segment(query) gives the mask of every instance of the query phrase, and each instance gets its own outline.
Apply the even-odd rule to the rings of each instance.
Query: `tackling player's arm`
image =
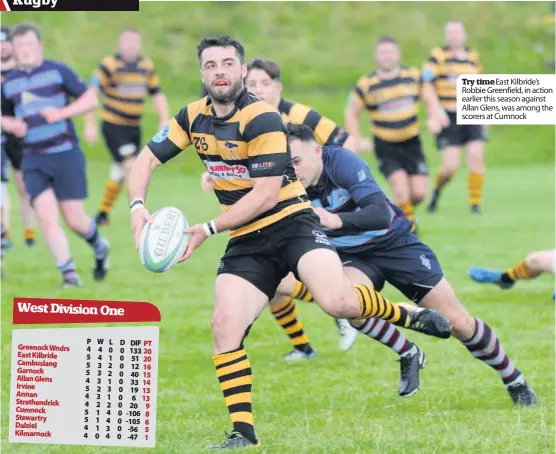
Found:
[[[363,92],[358,83],[349,96],[347,105],[345,109],[345,123],[347,132],[353,137],[355,142],[356,152],[362,152],[369,151],[372,147],[372,143],[367,139],[361,138],[360,129],[360,120],[361,114],[365,105],[365,97]]]
[[[129,200],[131,215],[132,230],[135,237],[136,249],[138,249],[141,232],[145,223],[151,221],[150,215],[144,206],[150,181],[152,174],[157,167],[175,157],[190,145],[188,109],[186,107],[170,120],[166,126],[155,135],[148,145],[144,147],[133,164],[128,183]]]
[[[98,98],[96,92],[92,89],[87,87],[75,72],[66,65],[60,65],[59,68],[62,75],[64,92],[70,97],[75,98],[74,102],[62,108],[48,108],[43,110],[41,114],[49,123],[53,123],[65,120],[85,113],[95,109],[98,105]]]
[[[164,93],[162,92],[160,84],[160,78],[156,70],[153,66],[150,72],[148,80],[148,90],[153,106],[157,113],[159,120],[159,128],[163,128],[168,122],[169,114],[168,112],[169,110],[167,99]]]
[[[335,230],[340,228],[348,233],[356,233],[364,231],[385,229],[390,226],[391,216],[385,196],[375,181],[366,162],[357,155],[345,155],[338,158],[332,167],[334,170],[333,181],[340,187],[348,190],[352,199],[361,210],[355,212],[335,214],[327,212],[322,214],[322,210],[317,211],[322,222],[325,217],[323,226]]]

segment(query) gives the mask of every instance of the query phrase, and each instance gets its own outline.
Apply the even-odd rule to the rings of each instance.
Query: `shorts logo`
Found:
[[[315,237],[315,242],[319,244],[323,244],[326,245],[331,246],[331,244],[327,237],[325,233],[321,232],[322,231],[313,230],[312,233],[316,238]]]
[[[429,259],[428,260],[424,254],[420,256],[421,262],[423,266],[430,270],[431,270],[431,265]]]
[[[164,141],[168,136],[169,132],[169,126],[167,125],[162,129],[154,136],[152,140],[156,143],[160,143]]]
[[[426,174],[428,173],[428,169],[426,163],[422,162],[419,162],[417,170],[419,174]]]
[[[224,265],[223,261],[220,261],[218,268],[219,270],[223,268],[224,266]]]

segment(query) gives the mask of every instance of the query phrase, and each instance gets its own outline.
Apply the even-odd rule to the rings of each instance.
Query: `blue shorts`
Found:
[[[1,155],[1,182],[7,182],[9,179],[9,175],[8,158],[7,154],[4,148],[4,144],[2,144]]]
[[[344,267],[353,267],[359,270],[369,277],[377,291],[381,291],[387,281],[395,287],[409,299],[418,303],[443,279],[443,272],[436,256],[432,250],[418,239],[412,232],[400,234],[400,237],[383,248],[377,248],[355,254],[350,254],[344,251],[338,251]]]
[[[83,200],[87,198],[87,187],[85,157],[81,150],[73,150],[49,155],[48,154],[36,156],[24,156],[22,163],[22,167],[24,183],[31,202],[48,188],[52,188],[58,201],[73,200]]]

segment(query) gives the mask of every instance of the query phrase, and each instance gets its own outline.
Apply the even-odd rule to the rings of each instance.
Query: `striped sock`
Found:
[[[257,441],[254,429],[254,421],[252,409],[252,373],[250,363],[244,348],[240,348],[230,352],[218,354],[213,357],[217,375],[233,425],[233,429],[256,443]]]
[[[412,225],[412,231],[415,231],[416,228],[415,219],[414,204],[410,201],[406,202],[406,203],[399,205],[402,210],[404,214],[411,223]]]
[[[82,237],[91,245],[95,252],[95,257],[98,259],[103,259],[106,254],[108,244],[104,237],[99,233],[95,219],[90,219],[90,225],[88,233]]]
[[[106,183],[101,204],[100,205],[100,211],[109,214],[121,190],[122,186],[118,183],[111,180],[108,180]]]
[[[74,277],[76,274],[76,268],[74,260],[71,258],[65,262],[60,263],[56,265],[57,267],[60,271],[64,279]]]
[[[36,233],[35,229],[31,228],[27,228],[24,232],[24,239],[27,240],[36,240]]]
[[[469,201],[471,205],[480,205],[481,201],[484,179],[484,173],[468,172],[468,183],[469,197]]]
[[[407,310],[401,305],[392,303],[377,292],[373,287],[365,285],[357,285],[355,289],[360,302],[360,319],[366,319],[374,317],[388,321],[397,326],[408,327],[411,322],[411,317]]]
[[[501,274],[501,281],[507,283],[511,283],[518,280],[525,279],[530,279],[535,277],[541,274],[533,270],[527,265],[525,260],[521,260],[517,265],[511,268],[506,272]]]
[[[442,170],[438,170],[436,173],[436,182],[435,191],[439,193],[447,183],[451,180],[451,175],[450,177],[446,177],[441,171]]]
[[[390,348],[400,355],[410,350],[415,345],[410,341],[392,324],[380,319],[371,318],[366,320],[362,326],[356,329],[363,334],[378,341],[384,345]]]
[[[309,354],[313,352],[313,349],[310,344],[308,336],[304,332],[302,323],[298,318],[298,310],[292,295],[299,294],[302,294],[298,292],[295,292],[282,302],[271,307],[271,312],[288,336],[294,348],[305,353]],[[311,295],[303,284],[298,283],[298,287],[300,285],[305,288],[305,297],[307,297],[307,293]]]
[[[476,326],[475,333],[469,341],[461,341],[464,345],[475,358],[480,360],[494,369],[501,377],[505,385],[509,385],[520,377],[521,373],[507,356],[496,335],[487,324],[481,320],[476,318]]]

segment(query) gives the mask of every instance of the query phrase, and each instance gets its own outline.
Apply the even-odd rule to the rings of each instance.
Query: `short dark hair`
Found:
[[[280,69],[277,63],[271,60],[265,59],[253,59],[248,65],[248,72],[254,69],[258,69],[263,71],[273,80],[281,80],[281,74]]]
[[[141,33],[139,29],[134,27],[126,27],[121,31],[120,35],[127,32],[128,33],[132,33],[136,34],[141,35]]]
[[[397,46],[398,44],[397,40],[391,36],[385,35],[383,35],[377,40],[376,45],[377,46],[384,43],[389,43],[393,44]]]
[[[315,137],[314,132],[309,126],[302,124],[288,124],[288,143],[295,139],[299,140],[303,142],[313,142],[311,141],[317,142]]]
[[[197,55],[199,63],[201,62],[201,55],[204,50],[211,47],[233,47],[236,51],[238,58],[243,65],[244,61],[245,53],[243,45],[238,41],[226,35],[221,35],[219,36],[213,36],[201,39],[198,44],[197,49]]]
[[[24,35],[30,32],[34,34],[37,37],[38,41],[42,41],[40,32],[37,26],[31,23],[23,23],[19,24],[12,30],[10,38],[13,40],[15,37]]]

